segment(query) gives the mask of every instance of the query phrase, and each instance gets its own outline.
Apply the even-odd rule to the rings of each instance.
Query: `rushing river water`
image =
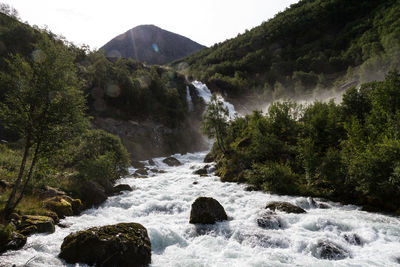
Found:
[[[152,247],[152,266],[189,266],[243,267],[250,266],[398,266],[400,261],[400,218],[360,211],[356,206],[345,206],[329,202],[324,202],[328,209],[317,208],[308,198],[272,195],[260,192],[248,192],[244,190],[245,186],[233,183],[222,183],[217,176],[201,177],[192,172],[204,166],[203,159],[207,152],[194,153],[196,154],[175,155],[184,165],[176,167],[169,167],[162,162],[162,158],[155,159],[157,169],[166,173],[153,173],[147,178],[125,177],[118,182],[133,186],[134,191],[111,197],[100,208],[87,210],[77,217],[68,217],[60,222],[68,228],[56,227],[56,232],[52,234],[39,234],[31,236],[22,250],[8,252],[0,256],[0,266],[65,266],[64,262],[57,257],[64,237],[70,233],[92,227],[127,222],[139,222],[148,229]],[[225,209],[229,219],[211,226],[197,226],[189,224],[190,208],[194,200],[201,196],[208,196],[217,199]],[[269,230],[258,227],[257,220],[265,211],[265,205],[271,201],[288,201],[307,210],[307,214],[288,214],[277,211],[282,228]],[[346,258],[334,261],[321,259],[321,251],[318,245],[322,242],[331,243],[343,250]],[[193,82],[198,94],[208,103],[211,97],[211,93],[207,86],[197,81]],[[231,118],[235,113],[234,107],[219,96],[229,110]],[[186,97],[191,101],[188,88]]]
[[[355,206],[345,206],[334,203],[324,202],[331,207],[327,209],[311,208],[308,198],[271,195],[260,192],[248,192],[244,190],[245,186],[233,183],[222,183],[217,176],[201,177],[192,173],[206,164],[202,162],[206,152],[183,155],[175,155],[184,165],[176,167],[169,167],[162,162],[162,158],[155,159],[158,169],[167,171],[161,174],[152,174],[146,179],[128,177],[121,179],[119,183],[126,183],[135,188],[133,192],[126,192],[118,196],[110,197],[100,208],[87,210],[79,216],[66,218],[60,222],[68,228],[56,227],[56,232],[52,234],[39,234],[31,236],[22,250],[8,252],[0,257],[0,266],[9,266],[13,265],[22,266],[29,261],[28,266],[62,266],[66,264],[57,257],[64,237],[70,233],[91,227],[124,222],[137,222],[143,224],[148,230],[152,245],[152,266],[333,266],[396,266],[400,252],[400,222],[398,218],[360,211]],[[229,220],[206,227],[197,227],[189,223],[190,206],[198,196],[210,196],[218,200],[226,210]],[[289,214],[278,212],[285,228],[276,230],[266,230],[258,226],[256,220],[264,211],[267,203],[274,200],[287,201],[307,209],[307,214]],[[348,251],[348,257],[341,260],[331,261],[319,258],[317,244],[321,241],[330,241]],[[360,237],[361,245],[352,244],[346,241],[345,236],[356,234]]]

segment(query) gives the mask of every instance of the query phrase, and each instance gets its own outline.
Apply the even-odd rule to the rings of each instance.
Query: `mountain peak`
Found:
[[[155,25],[149,24],[136,26],[124,33],[117,36],[107,43],[102,48],[105,52],[107,57],[118,57],[129,58],[149,64],[157,64],[162,65],[187,56],[205,47],[185,37],[175,33],[164,30]]]

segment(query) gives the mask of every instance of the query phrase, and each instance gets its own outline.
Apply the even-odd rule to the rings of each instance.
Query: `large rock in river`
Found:
[[[147,266],[151,261],[151,244],[146,229],[141,224],[133,223],[119,223],[121,224],[90,228],[90,229],[73,233],[64,238],[59,256],[68,263],[85,263],[89,265],[103,266],[104,267],[111,266],[132,267]]]
[[[23,215],[22,218],[21,222],[17,225],[17,230],[22,234],[26,236],[36,233],[53,233],[55,230],[54,221],[52,218],[45,216],[27,215]]]
[[[299,207],[288,202],[271,202],[267,204],[266,209],[269,209],[273,211],[279,210],[287,213],[295,213],[299,214],[301,213],[305,213],[307,212],[303,209]]]
[[[213,224],[218,221],[227,220],[227,215],[224,209],[220,203],[216,200],[212,198],[206,197],[198,197],[194,202],[191,207],[190,220],[189,222],[193,224]]]
[[[81,199],[84,203],[86,207],[97,206],[101,204],[107,199],[107,195],[103,186],[102,186],[96,182],[92,181],[88,180],[90,181],[85,181],[81,189]]]
[[[169,166],[179,166],[183,164],[180,161],[173,157],[168,157],[164,159],[163,162]]]

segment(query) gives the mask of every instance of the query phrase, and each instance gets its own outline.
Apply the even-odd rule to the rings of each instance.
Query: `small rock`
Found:
[[[196,185],[199,183],[196,181],[195,181],[191,184]]]
[[[140,169],[145,168],[145,164],[141,162],[137,161],[132,161],[132,166],[137,169]]]
[[[350,256],[349,252],[343,248],[331,242],[327,241],[322,241],[317,244],[316,249],[313,254],[314,257],[322,259],[335,260],[340,260],[346,258]]]
[[[317,203],[318,208],[321,209],[327,209],[331,208],[328,204],[322,203]]]
[[[258,188],[257,187],[253,185],[248,185],[250,186],[247,186],[243,189],[246,191],[252,192],[253,191],[258,191]]]
[[[204,167],[197,170],[192,173],[195,174],[202,176],[203,175],[207,175],[208,173],[208,168],[210,167],[209,165],[205,165]]]
[[[154,168],[150,170],[154,173],[158,173],[159,171],[160,170]]]
[[[168,157],[164,159],[163,162],[169,166],[178,166],[182,165],[180,161],[173,157]]]
[[[149,159],[151,160],[148,160],[149,165],[151,166],[155,166],[156,165],[154,161],[152,160],[154,159]]]
[[[278,229],[283,228],[283,224],[280,218],[273,212],[265,212],[261,217],[257,219],[257,225],[265,229]]]
[[[148,175],[148,173],[146,169],[145,168],[141,168],[141,169],[136,170],[134,174],[134,175],[138,175],[143,176]]]
[[[196,224],[198,223],[203,224],[213,224],[218,221],[227,220],[227,215],[224,209],[220,203],[216,200],[212,198],[206,197],[198,197],[194,202],[191,207],[190,219],[189,223]]]
[[[344,239],[350,244],[359,246],[363,244],[362,240],[360,236],[354,233],[350,233],[350,234],[347,233],[343,235]]]
[[[68,263],[84,263],[89,265],[104,266],[139,267],[149,265],[151,261],[151,245],[146,228],[139,224],[135,223],[121,223],[116,225],[111,225],[100,227],[94,227],[86,230],[73,233],[64,238],[59,256]]]
[[[114,194],[119,194],[123,192],[124,191],[133,191],[133,190],[130,185],[124,184],[120,184],[116,186],[114,186],[113,190]]]
[[[307,212],[303,209],[299,207],[288,202],[270,202],[266,207],[266,209],[269,209],[274,211],[278,210],[281,211],[288,213],[294,213],[298,214],[302,213],[306,213]]]

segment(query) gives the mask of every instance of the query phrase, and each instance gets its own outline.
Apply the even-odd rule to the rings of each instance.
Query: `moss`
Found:
[[[119,224],[100,227],[96,227],[70,234],[65,238],[61,248],[61,252],[59,256],[64,259],[69,263],[73,263],[82,262],[91,265],[101,265],[107,262],[106,266],[142,266],[150,263],[151,255],[151,244],[147,234],[147,230],[142,225],[135,223],[123,223]]]

